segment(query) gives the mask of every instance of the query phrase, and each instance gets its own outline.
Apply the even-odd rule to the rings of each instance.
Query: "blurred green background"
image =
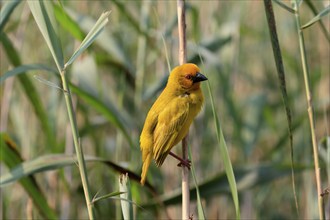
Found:
[[[102,33],[86,52],[79,57],[68,70],[70,80],[75,86],[72,90],[80,137],[85,155],[99,157],[96,161],[87,163],[88,175],[93,195],[103,195],[119,191],[118,176],[126,169],[139,176],[142,164],[139,146],[139,137],[147,112],[165,85],[169,71],[178,64],[178,42],[176,1],[60,1],[53,4],[65,61],[70,57],[102,12],[110,10],[109,22]],[[298,218],[295,206],[292,187],[288,125],[275,64],[263,1],[222,1],[187,1],[187,39],[188,61],[198,64],[208,78],[234,170],[238,187],[242,219],[287,219]],[[59,167],[51,166],[52,171],[35,173],[43,164],[37,164],[31,182],[39,191],[29,193],[23,182],[15,182],[1,187],[1,219],[45,218],[32,203],[31,194],[45,197],[50,208],[58,219],[88,219],[78,168],[73,160],[70,167],[59,158],[75,153],[62,89],[59,74],[48,70],[56,69],[54,61],[25,1],[17,1],[11,15],[1,28],[0,65],[1,76],[21,65],[40,64],[33,70],[1,81],[1,176],[23,161],[31,161],[40,158],[44,164],[54,160],[59,161]],[[299,209],[299,218],[309,219],[318,217],[317,198],[312,149],[304,82],[294,15],[277,5],[273,5],[285,71],[286,83],[292,118],[296,186]],[[235,211],[220,155],[209,94],[204,83],[205,106],[190,129],[189,142],[205,214],[208,219],[235,219]],[[304,30],[306,49],[315,117],[315,125],[320,157],[322,188],[329,187],[330,173],[329,161],[330,157],[330,79],[329,14],[322,19],[326,30],[326,35],[317,23]],[[152,165],[148,174],[148,180],[156,192],[140,185],[137,178],[131,177],[130,181],[136,219],[172,218],[178,220],[181,216],[181,172],[175,159],[168,157],[160,169]],[[97,219],[122,219],[120,200],[112,198],[96,202]],[[326,7],[330,1],[303,1],[300,7],[301,24],[305,24],[314,17],[311,4],[315,7],[317,13]],[[196,192],[192,191],[191,213],[197,218]],[[330,211],[329,200],[325,196],[326,211]],[[176,146],[173,151],[181,155],[181,147]],[[10,1],[1,1],[2,10]],[[155,198],[155,193],[161,197],[162,205]],[[191,177],[191,187],[196,186]],[[283,2],[290,7],[290,1]],[[45,160],[44,155],[52,155]],[[110,163],[99,162],[103,159]]]

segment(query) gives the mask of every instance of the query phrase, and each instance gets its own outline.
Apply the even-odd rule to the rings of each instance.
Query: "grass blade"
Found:
[[[51,1],[44,1],[28,0],[28,4],[36,22],[48,46],[53,57],[59,72],[64,68],[64,62],[61,44],[55,28],[56,26],[55,18],[52,3]]]
[[[271,0],[274,2],[284,9],[288,11],[289,11],[289,12],[294,14],[295,12],[296,11],[282,2],[283,1],[277,0]]]
[[[116,196],[126,193],[127,192],[114,192],[107,194],[103,196],[97,197],[92,200],[92,203],[98,202],[98,201],[110,198]]]
[[[6,162],[4,163],[9,163],[8,167],[11,168],[11,172],[0,175],[0,187],[10,184],[20,179],[36,173],[59,169],[68,166],[77,165],[77,159],[75,155],[55,154],[44,155],[39,157],[32,160],[26,161],[19,160],[17,163],[15,159],[10,159],[10,156],[6,157],[4,152],[7,145],[12,149],[16,151],[16,146],[12,140],[5,134],[1,132],[0,137],[1,144],[0,147],[0,158]],[[133,172],[109,160],[103,158],[91,156],[86,155],[84,159],[88,162],[101,162],[114,170],[119,173],[127,173],[130,178],[137,182],[140,182],[140,175]],[[146,185],[153,193],[157,193],[154,187],[152,187],[147,181]]]
[[[108,21],[108,17],[110,13],[110,11],[106,12],[104,12],[97,21],[78,48],[73,54],[69,60],[65,65],[65,68],[73,62],[87,47],[91,45],[97,37],[102,31],[104,27],[107,23]]]
[[[299,216],[299,209],[297,196],[295,184],[294,163],[293,139],[292,124],[291,110],[290,108],[289,101],[286,88],[285,74],[282,57],[281,51],[277,35],[276,25],[275,18],[272,5],[272,2],[268,0],[264,0],[264,3],[267,20],[272,46],[278,77],[284,105],[288,124],[288,128],[290,147],[291,162],[292,168],[291,172],[292,180],[292,186],[294,197],[297,215]]]
[[[9,18],[12,13],[17,6],[21,1],[22,0],[13,0],[11,1],[7,1],[2,7],[0,13],[0,33],[1,33]]]
[[[42,192],[34,177],[25,175],[25,178],[20,179],[20,183],[26,192],[28,193],[34,204],[37,208],[42,216],[46,219],[57,219],[55,211],[49,207],[47,200],[45,196]],[[21,157],[18,152],[16,146],[10,138],[6,134],[2,133],[0,135],[0,161],[4,162],[10,169],[16,166],[19,166],[23,162]],[[4,180],[3,176],[0,177],[0,183]]]
[[[63,7],[60,6],[56,4],[55,6],[54,4],[54,13],[56,18],[58,22],[62,27],[64,29],[77,39],[81,41],[85,38],[86,34],[82,31],[77,22],[74,21],[66,12]]]
[[[1,175],[0,186],[2,187],[12,183],[22,178],[36,173],[59,169],[63,167],[71,165],[75,165],[77,160],[76,157],[70,155],[54,154],[49,155],[45,155],[29,161],[21,162],[19,166],[14,167],[10,172]],[[101,161],[103,160],[91,157],[86,157],[86,161],[95,161],[99,160]]]
[[[207,81],[207,84],[209,95],[211,101],[212,109],[214,120],[216,131],[217,138],[219,145],[220,150],[220,154],[222,158],[229,184],[234,204],[235,208],[236,218],[240,220],[240,212],[239,201],[238,197],[237,186],[234,173],[227,148],[227,147],[223,134],[217,114],[215,108],[213,95],[211,90],[211,86],[209,81]]]
[[[100,36],[96,39],[95,44],[102,48],[102,49],[108,53],[108,56],[110,56],[112,61],[117,65],[124,67],[130,72],[135,72],[133,71],[134,67],[133,65],[130,61],[130,56],[122,49],[119,41],[106,29],[104,29],[103,33],[99,35]],[[79,14],[78,12],[71,10],[67,9],[67,12],[72,18],[75,22],[79,23],[80,28],[87,33],[94,25],[96,21],[91,17]]]
[[[322,31],[329,43],[330,43],[330,35],[322,20],[320,20],[319,23]],[[305,1],[308,6],[312,11],[315,16],[319,13],[318,12],[313,3],[311,0],[305,0]]]
[[[330,12],[330,5],[329,5],[325,8],[318,14],[312,19],[304,25],[300,28],[302,29],[306,29],[305,28],[309,27],[320,20]]]
[[[0,177],[0,186],[3,187],[16,181],[34,174],[47,171],[56,170],[68,166],[77,165],[77,158],[75,155],[55,154],[51,154],[47,155],[44,155],[34,159],[27,161],[22,161],[7,166],[11,168],[10,172],[2,174]],[[112,168],[116,171],[120,173],[127,172],[129,176],[136,181],[139,182],[140,179],[138,175],[133,172],[110,161],[99,157],[89,156],[85,156],[85,160],[88,162],[101,162]],[[1,134],[1,140],[4,140],[6,142],[1,142],[1,152],[4,152],[6,146],[11,145],[8,147],[15,146],[12,140],[8,138],[5,134]],[[3,161],[8,158],[3,157]],[[8,145],[2,144],[4,143]]]
[[[57,73],[57,70],[43,64],[27,64],[25,65],[21,65],[13,69],[8,71],[1,76],[0,77],[0,83],[3,83],[7,78],[17,76],[21,74],[24,74],[29,71],[41,70],[50,72],[55,73]]]

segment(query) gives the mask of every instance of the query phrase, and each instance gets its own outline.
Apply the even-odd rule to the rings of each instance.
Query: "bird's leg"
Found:
[[[191,165],[191,161],[187,159],[188,160],[185,160],[175,154],[170,151],[169,154],[181,162],[177,165],[179,166],[182,167],[180,166],[184,166],[186,167],[190,170]]]

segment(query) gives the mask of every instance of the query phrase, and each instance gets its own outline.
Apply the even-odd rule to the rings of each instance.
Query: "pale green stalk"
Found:
[[[78,131],[75,114],[72,101],[72,98],[68,82],[66,78],[65,70],[64,69],[61,73],[61,77],[65,98],[65,100],[67,108],[69,119],[71,125],[74,144],[77,157],[79,170],[82,182],[82,184],[85,196],[89,218],[90,220],[95,219],[95,212],[90,191],[89,183],[88,182],[86,164],[84,158],[83,150],[81,146]]]
[[[300,52],[304,78],[306,95],[308,109],[308,113],[310,125],[312,142],[313,150],[314,161],[315,173],[317,189],[317,193],[319,213],[319,217],[321,220],[325,219],[325,215],[324,211],[322,194],[321,181],[319,161],[317,144],[315,132],[315,123],[313,111],[312,100],[312,96],[310,88],[309,76],[309,72],[307,64],[306,53],[303,33],[301,28],[299,12],[299,5],[297,0],[293,1],[293,7],[296,12],[295,15],[296,25],[298,33],[299,43]]]

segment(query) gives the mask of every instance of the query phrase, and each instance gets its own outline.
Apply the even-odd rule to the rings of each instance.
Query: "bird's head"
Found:
[[[169,77],[168,84],[168,86],[174,87],[176,89],[183,91],[189,91],[196,90],[200,88],[200,82],[208,79],[204,76],[204,75],[200,73],[200,70],[197,65],[191,63],[187,63],[177,67],[173,69]]]

